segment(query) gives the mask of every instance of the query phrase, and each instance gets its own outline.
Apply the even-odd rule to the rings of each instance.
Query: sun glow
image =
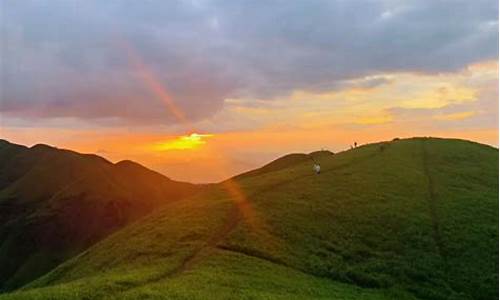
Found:
[[[158,151],[181,150],[189,150],[197,148],[207,143],[205,139],[209,138],[213,136],[212,134],[203,134],[191,133],[193,134],[183,136],[170,140],[163,142],[157,143],[154,148]]]

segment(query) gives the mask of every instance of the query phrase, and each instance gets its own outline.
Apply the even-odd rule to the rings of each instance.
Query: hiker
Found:
[[[320,174],[321,167],[320,166],[318,163],[315,163],[313,167],[313,170],[317,173],[315,174]]]
[[[354,142],[354,148],[358,147],[357,146],[357,142]]]

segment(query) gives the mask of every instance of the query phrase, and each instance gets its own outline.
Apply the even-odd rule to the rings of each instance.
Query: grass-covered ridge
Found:
[[[291,157],[288,166],[279,163],[277,167],[236,177],[185,200],[171,203],[150,215],[120,230],[47,274],[12,293],[2,295],[0,299],[212,299],[438,299],[498,299],[498,149],[462,140],[417,138],[368,145],[333,155],[327,152],[315,154],[315,160],[321,163],[322,171],[320,175],[313,174],[311,162],[302,156]]]
[[[164,176],[131,162],[125,161],[115,164],[95,155],[87,155],[43,145],[36,145],[30,148],[0,140],[0,290],[11,290],[30,282],[114,231],[151,212],[154,208],[196,192],[197,187],[191,184],[172,181]]]

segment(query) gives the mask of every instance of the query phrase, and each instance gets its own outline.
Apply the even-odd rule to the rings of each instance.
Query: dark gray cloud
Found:
[[[294,89],[318,91],[343,87],[347,79],[388,71],[446,72],[455,70],[474,62],[486,59],[498,59],[498,1],[282,1],[205,1],[201,0],[183,1],[20,1],[2,1],[1,39],[1,113],[10,116],[47,118],[72,117],[87,119],[110,119],[142,123],[171,123],[175,121],[162,102],[148,89],[126,50],[129,46],[168,90],[173,99],[192,121],[202,119],[219,110],[225,97],[272,97],[289,93]],[[376,85],[384,82],[372,81]]]

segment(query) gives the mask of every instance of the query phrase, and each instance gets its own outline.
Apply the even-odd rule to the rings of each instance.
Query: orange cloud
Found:
[[[381,114],[379,115],[375,115],[362,117],[357,119],[354,123],[356,124],[365,125],[371,125],[384,124],[389,123],[393,121],[393,117],[389,114]]]

